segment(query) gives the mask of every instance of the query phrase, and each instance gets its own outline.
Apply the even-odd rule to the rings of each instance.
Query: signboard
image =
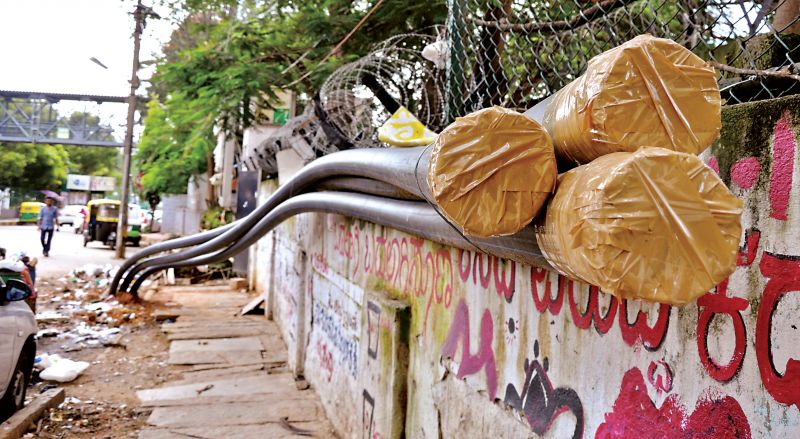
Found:
[[[116,182],[114,177],[107,177],[91,176],[90,191],[113,191],[115,188]]]
[[[66,186],[68,190],[88,191],[90,188],[90,183],[91,177],[86,175],[68,174],[67,179],[67,184]]]

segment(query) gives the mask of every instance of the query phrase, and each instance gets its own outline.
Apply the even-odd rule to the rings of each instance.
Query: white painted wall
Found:
[[[721,166],[732,191],[745,201],[739,266],[729,279],[703,298],[682,308],[637,302],[623,303],[584,284],[574,283],[553,272],[443,246],[387,228],[334,215],[303,215],[282,225],[275,236],[275,315],[291,353],[302,347],[304,363],[291,365],[304,373],[322,399],[331,420],[344,437],[399,437],[386,421],[387,414],[402,414],[405,437],[650,437],[657,434],[667,437],[800,437],[800,283],[800,150],[797,143],[800,112],[792,110],[772,124],[769,145],[748,145],[737,154],[727,145],[718,146],[702,156],[713,166]],[[376,329],[368,324],[369,303],[393,300],[409,307],[411,316],[407,335],[379,317],[376,359],[366,353]],[[380,384],[380,377],[390,377],[403,368],[393,361],[377,361],[383,354],[395,359],[404,339],[410,353],[407,374],[400,388]],[[407,399],[387,397],[407,391]],[[300,253],[305,253],[305,264],[298,266]],[[265,268],[259,253],[259,272]]]

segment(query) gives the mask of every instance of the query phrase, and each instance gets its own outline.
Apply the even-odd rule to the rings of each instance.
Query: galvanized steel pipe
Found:
[[[545,267],[550,267],[538,248],[532,227],[528,227],[519,233],[511,236],[494,238],[468,239],[446,221],[442,217],[432,206],[425,202],[389,199],[370,195],[338,192],[321,192],[298,195],[282,203],[263,217],[239,239],[223,250],[196,256],[190,259],[174,259],[149,265],[136,280],[129,291],[135,294],[148,276],[162,269],[201,265],[222,261],[242,251],[287,219],[300,213],[315,212],[335,213],[385,226],[430,240],[463,249],[483,252],[522,263]]]

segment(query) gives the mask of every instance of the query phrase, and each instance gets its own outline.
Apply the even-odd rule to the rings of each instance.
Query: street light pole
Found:
[[[134,47],[132,69],[130,84],[130,93],[128,97],[128,108],[126,132],[123,145],[123,165],[120,209],[116,241],[116,257],[124,260],[128,220],[128,204],[130,180],[130,174],[134,119],[137,101],[136,94],[139,84],[138,74],[139,62],[140,40],[143,30],[146,11],[140,0],[138,0],[134,13],[135,27],[133,35],[134,39]]]

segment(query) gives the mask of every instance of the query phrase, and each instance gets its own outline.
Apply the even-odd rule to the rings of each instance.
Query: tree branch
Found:
[[[496,28],[502,31],[528,32],[540,32],[553,33],[565,30],[568,30],[585,25],[617,9],[635,1],[636,0],[602,0],[594,5],[579,12],[566,20],[562,20],[546,22],[509,23],[507,19],[503,19],[495,21],[488,21],[467,16],[467,20],[477,25]]]
[[[791,72],[791,66],[775,70],[763,70],[739,68],[713,61],[707,61],[708,64],[720,70],[739,75],[751,75],[761,77],[773,77],[786,78],[800,81],[800,75]]]

